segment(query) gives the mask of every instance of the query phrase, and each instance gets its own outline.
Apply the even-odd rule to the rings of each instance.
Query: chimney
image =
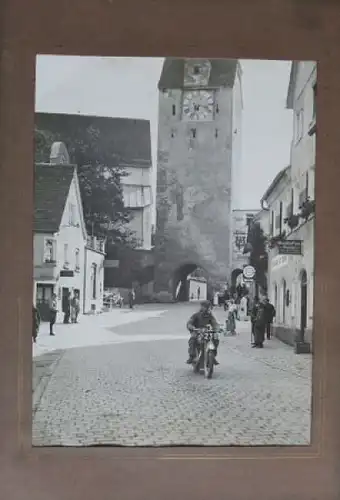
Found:
[[[64,143],[62,142],[54,142],[51,147],[50,158],[50,163],[53,164],[70,164],[70,160],[68,152],[66,147]]]

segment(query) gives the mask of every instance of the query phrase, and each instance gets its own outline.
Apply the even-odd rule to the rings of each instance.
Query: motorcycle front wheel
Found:
[[[214,351],[209,351],[207,355],[207,378],[210,379],[212,378],[214,367],[214,362],[215,356],[213,352]]]
[[[201,369],[202,360],[201,359],[202,354],[201,352],[197,352],[196,356],[196,360],[197,360],[193,365],[193,369],[194,373],[199,373]]]

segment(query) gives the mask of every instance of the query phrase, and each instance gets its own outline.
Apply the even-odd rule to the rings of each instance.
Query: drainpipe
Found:
[[[85,244],[84,259],[84,270],[83,289],[83,314],[85,314],[86,310],[85,311],[86,299],[86,280],[87,272],[86,274],[87,264],[87,248]]]

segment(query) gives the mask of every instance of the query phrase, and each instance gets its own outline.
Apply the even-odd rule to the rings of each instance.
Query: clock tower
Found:
[[[155,272],[154,291],[157,298],[164,300],[189,300],[185,289],[188,276],[197,268],[203,269],[211,289],[231,279],[233,173],[240,157],[240,142],[242,103],[241,82],[241,69],[238,60],[165,58],[158,86],[159,94],[157,186],[157,226],[155,242]]]

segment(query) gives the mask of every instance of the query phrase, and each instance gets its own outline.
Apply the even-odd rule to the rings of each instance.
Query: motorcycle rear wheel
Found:
[[[210,351],[207,356],[208,357],[207,362],[207,378],[210,379],[212,378],[214,367],[214,362],[215,356],[213,352],[211,351]]]

